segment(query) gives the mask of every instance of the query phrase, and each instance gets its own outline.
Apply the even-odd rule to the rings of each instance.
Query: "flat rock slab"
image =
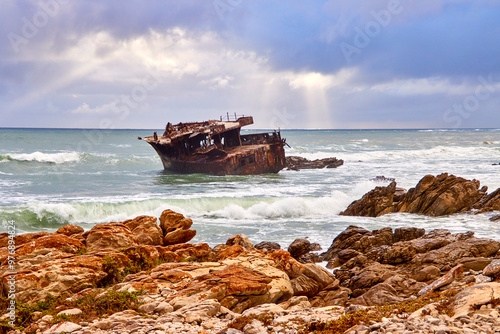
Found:
[[[472,286],[468,288],[457,294],[455,302],[454,311],[455,312],[454,317],[455,318],[466,315],[471,311],[471,305],[479,305],[487,304],[493,299],[500,297],[500,283],[492,282],[490,283],[485,283]]]
[[[83,327],[79,325],[71,322],[62,322],[64,323],[60,323],[53,326],[49,329],[46,331],[42,333],[44,334],[48,334],[65,333],[69,333],[74,332],[81,329]]]

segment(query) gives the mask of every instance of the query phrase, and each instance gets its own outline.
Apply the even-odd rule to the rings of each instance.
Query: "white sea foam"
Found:
[[[423,129],[421,130],[416,131],[419,132],[462,132],[467,131],[469,130],[461,129]]]
[[[417,160],[428,159],[451,160],[477,158],[488,158],[493,156],[497,156],[500,150],[498,146],[499,141],[486,141],[477,146],[451,146],[439,145],[431,147],[416,147],[412,149],[391,150],[385,149],[376,149],[353,150],[341,149],[338,147],[324,147],[320,150],[311,151],[306,149],[300,149],[290,150],[289,155],[297,155],[312,160],[332,157],[336,157],[345,161],[375,161],[380,160],[387,163],[388,160],[400,160],[407,161],[408,159]]]
[[[20,161],[29,161],[47,163],[61,164],[66,163],[77,162],[81,160],[81,153],[75,152],[46,153],[41,152],[37,151],[38,152],[19,154],[8,154],[4,155],[8,159]]]
[[[301,197],[289,198],[205,198],[182,200],[147,199],[123,202],[66,202],[62,203],[40,202],[34,202],[11,209],[19,213],[30,212],[36,216],[38,221],[49,221],[62,224],[70,223],[75,224],[94,224],[115,221],[122,221],[140,215],[149,215],[159,217],[164,209],[170,209],[184,214],[189,217],[202,220],[208,217],[223,221],[290,218],[307,218],[331,216],[337,215],[341,211],[354,199],[339,191],[335,191],[332,196],[316,198],[305,198]]]
[[[353,199],[342,192],[335,192],[335,195],[330,197],[310,198],[296,197],[273,200],[262,201],[247,207],[237,204],[232,203],[220,209],[206,213],[221,218],[237,220],[254,219],[259,219],[264,218],[268,219],[285,218],[293,218],[336,215],[346,207]]]
[[[445,159],[450,160],[477,158],[489,157],[498,155],[500,149],[497,147],[482,145],[484,146],[472,147],[446,146],[437,146],[430,148],[411,149],[399,150],[382,150],[346,152],[339,154],[335,152],[320,151],[312,153],[306,152],[300,153],[301,156],[311,160],[325,158],[334,156],[345,161],[375,161],[379,160],[386,163],[390,160],[408,161],[409,159],[413,160],[432,159],[441,160]]]

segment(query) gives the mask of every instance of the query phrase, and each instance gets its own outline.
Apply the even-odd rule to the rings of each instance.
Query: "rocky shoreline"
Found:
[[[211,247],[205,243],[188,243],[196,234],[191,220],[176,212],[165,210],[160,217],[141,216],[122,222],[99,224],[86,232],[79,226],[65,225],[55,233],[41,232],[12,236],[6,233],[0,234],[1,311],[0,332],[89,334],[94,333],[286,333],[500,333],[500,283],[495,281],[500,275],[500,242],[485,238],[476,238],[472,232],[454,234],[444,229],[428,231],[416,227],[386,228],[372,231],[352,225],[334,238],[330,247],[322,254],[318,246],[305,239],[297,239],[285,251],[277,244],[264,241],[255,244],[244,235],[231,236],[226,243]],[[456,196],[449,197],[450,178],[438,176],[444,187],[433,187],[434,194],[448,194],[432,197],[440,203],[470,203],[456,210],[460,212],[479,203],[494,203],[495,192],[489,195],[475,185],[469,193],[475,201],[454,201],[449,198],[464,198],[461,191],[452,191]],[[381,212],[410,197],[394,200],[395,183],[377,193],[387,196]],[[15,303],[15,329],[8,323],[12,314],[8,308]],[[9,298],[13,280],[15,284],[15,299]],[[435,179],[426,178],[424,184],[436,184]],[[315,263],[327,261],[329,270]],[[10,260],[15,244],[15,266]],[[418,189],[407,193],[424,194]]]
[[[391,213],[400,212],[421,214],[429,216],[441,216],[464,212],[482,213],[500,210],[500,188],[488,194],[488,186],[480,187],[480,182],[476,180],[469,180],[446,173],[437,176],[427,175],[419,181],[415,187],[407,191],[396,187],[397,183],[393,180],[387,187],[377,187],[366,194],[360,199],[351,203],[347,209],[339,215],[362,216],[377,217]]]

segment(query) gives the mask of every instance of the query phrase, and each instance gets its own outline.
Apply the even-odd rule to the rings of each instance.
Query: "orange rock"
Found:
[[[215,261],[216,257],[209,245],[205,243],[191,244],[184,243],[182,244],[178,244],[162,247],[164,252],[172,252],[179,257],[180,261],[184,261],[186,260],[198,262],[206,262]],[[165,257],[165,253],[161,254]]]
[[[130,230],[123,223],[108,223],[106,224],[97,224],[89,231],[88,231],[83,234],[86,239],[86,246],[89,251],[105,249],[121,249],[137,245],[138,243],[137,239]]]
[[[164,236],[163,241],[165,245],[171,245],[179,243],[183,243],[187,242],[193,238],[196,234],[196,230],[188,230],[192,225],[192,220],[186,218],[181,214],[175,212],[171,210],[166,210],[161,213],[160,219],[160,226],[163,232]]]
[[[163,245],[163,233],[160,227],[158,226],[156,217],[148,216],[140,216],[133,219],[122,222],[125,226],[129,228],[136,237],[139,244],[148,245]]]
[[[176,283],[180,282],[185,279],[189,279],[193,277],[188,273],[184,271],[180,270],[174,270],[176,269],[168,271],[153,272],[149,275],[154,279],[165,281],[167,281],[171,283]]]
[[[223,248],[217,252],[217,260],[220,261],[224,260],[228,258],[235,257],[245,252],[244,248],[240,245],[235,244],[231,246],[227,246]]]
[[[290,253],[284,250],[275,250],[266,256],[271,259],[275,262],[277,268],[285,272],[291,279],[297,277],[301,275],[305,269],[305,266],[293,258],[291,257]]]
[[[67,236],[72,236],[70,235],[82,233],[84,232],[84,229],[82,227],[74,225],[68,224],[65,225],[58,229],[56,233],[63,234]]]
[[[269,289],[268,285],[271,281],[271,278],[259,272],[240,265],[228,265],[225,269],[198,277],[197,280],[209,285],[223,285],[228,294],[235,295],[258,295],[266,293]]]
[[[162,248],[159,248],[160,256],[161,260],[167,262],[179,262],[181,261],[181,257],[175,253],[171,251],[166,250],[164,247],[160,247]]]
[[[185,243],[191,240],[196,234],[196,230],[187,230],[177,229],[177,230],[167,233],[164,238],[164,244],[167,245],[172,245],[181,243]]]
[[[107,250],[88,254],[49,261],[15,273],[16,289],[16,299],[21,302],[32,303],[45,299],[49,294],[55,297],[60,296],[66,297],[90,287],[95,286],[105,279],[109,274],[106,270],[106,263],[112,262],[116,268],[123,268],[131,262],[124,254],[114,251]],[[8,288],[7,279],[12,275],[6,274],[1,277],[2,289],[4,293],[8,292]]]
[[[129,247],[121,252],[126,255],[131,261],[139,263],[149,263],[149,265],[153,265],[157,261],[160,259],[160,253],[156,247],[152,246],[142,245],[135,246]]]
[[[86,247],[79,241],[73,238],[60,234],[49,234],[36,239],[34,239],[30,242],[22,245],[16,249],[16,257],[22,257],[41,250],[54,249],[67,253],[75,254],[81,249]]]
[[[175,230],[180,229],[185,230],[189,229],[192,225],[192,220],[184,217],[181,213],[177,213],[171,210],[164,210],[159,218],[160,222],[160,226],[164,233],[164,235]]]
[[[85,245],[77,239],[60,234],[54,233],[55,234],[45,233],[35,238],[33,233],[31,238],[25,238],[22,240],[31,240],[30,242],[24,243],[16,248],[15,253],[16,270],[22,270],[27,269],[33,265],[42,263],[48,261],[65,258],[77,253],[81,250],[85,248]],[[2,266],[0,269],[0,273],[7,271],[11,269],[8,265],[8,260],[12,258],[12,253],[5,247],[0,249],[0,263]]]
[[[51,235],[51,233],[45,232],[39,232],[35,233],[29,233],[18,235],[14,237],[14,242],[16,246],[17,247],[18,247],[33,240],[37,239],[44,236]],[[7,247],[8,245],[9,238],[9,234],[7,233],[4,233],[0,234],[0,248]]]
[[[252,242],[251,242],[245,234],[240,234],[242,235],[235,235],[231,237],[227,240],[226,245],[232,246],[233,245],[238,245],[242,246],[245,250],[253,250],[255,249]]]

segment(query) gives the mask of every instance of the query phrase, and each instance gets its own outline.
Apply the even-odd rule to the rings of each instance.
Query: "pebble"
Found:
[[[364,307],[351,306],[347,308],[339,307],[332,307],[296,309],[292,308],[286,309],[276,305],[262,305],[245,311],[245,315],[257,316],[264,313],[268,319],[271,314],[270,323],[265,324],[257,320],[252,321],[241,330],[227,328],[233,319],[240,316],[223,307],[218,304],[218,312],[215,316],[197,317],[195,321],[188,322],[180,309],[175,312],[173,306],[163,301],[154,298],[143,298],[147,302],[142,309],[144,314],[129,310],[117,313],[105,318],[97,319],[91,322],[81,322],[77,324],[66,322],[63,329],[51,324],[53,316],[45,316],[39,319],[40,333],[103,334],[237,334],[294,334],[303,333],[304,325],[308,323],[332,321],[346,314],[354,312]],[[496,307],[491,304],[484,305],[478,310],[471,311],[465,315],[454,318],[440,314],[433,303],[425,307],[425,312],[397,315],[382,318],[380,322],[371,321],[366,324],[360,324],[345,333],[352,334],[431,334],[491,334],[500,333],[500,306]],[[65,310],[60,313],[79,313],[80,310]]]
[[[298,334],[304,327],[304,318],[310,322],[336,319],[344,314],[344,309],[339,307],[330,310],[310,308],[306,310],[290,310],[274,313],[274,319],[271,325],[265,325],[256,319],[244,328],[243,331],[226,327],[232,322],[225,318],[225,312],[198,323],[170,322],[165,318],[160,317],[153,319],[149,316],[143,316],[132,313],[128,314],[121,314],[115,318],[120,321],[113,321],[114,328],[99,328],[99,324],[107,320],[101,319],[89,323],[84,327],[79,329],[75,326],[71,334],[87,334],[91,333],[100,334],[171,334],[255,334],[265,333],[276,334]],[[379,322],[371,322],[367,324],[361,324],[355,329],[349,333],[363,334],[367,333],[374,334],[380,333],[407,334],[427,333],[442,334],[471,334],[480,333],[489,334],[500,333],[500,320],[497,309],[488,308],[490,314],[485,314],[485,310],[471,312],[471,316],[463,316],[452,320],[449,316],[441,315],[435,317],[428,315],[411,319],[398,316],[383,319]]]

